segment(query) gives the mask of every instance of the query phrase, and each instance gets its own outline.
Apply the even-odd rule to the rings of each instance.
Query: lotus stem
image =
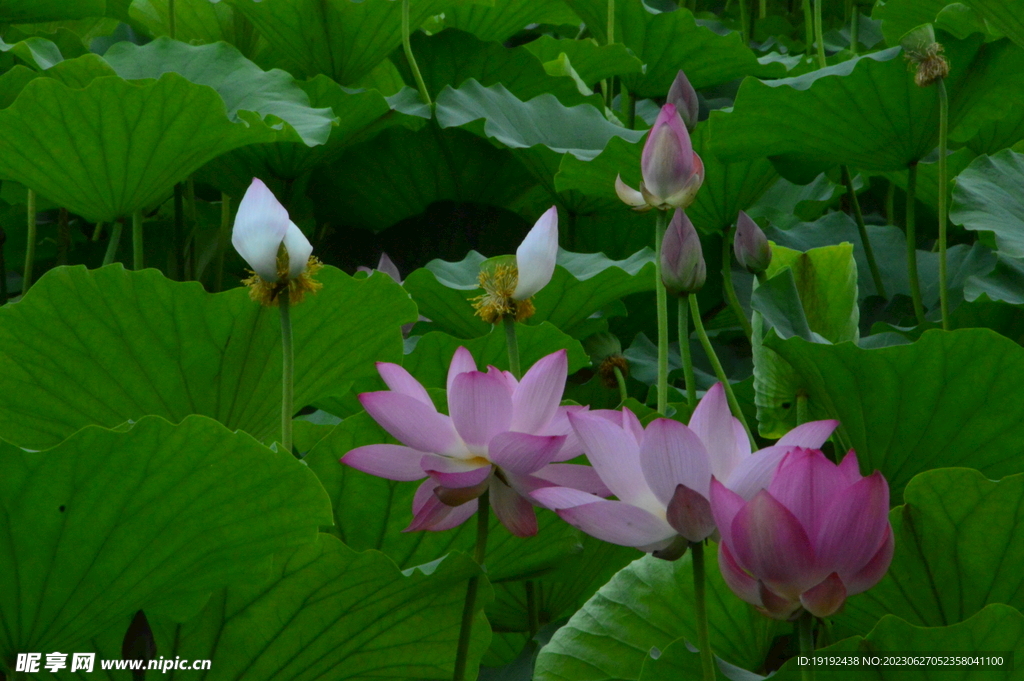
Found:
[[[171,39],[176,39],[176,17],[175,0],[168,0],[168,34]]]
[[[116,257],[124,225],[122,218],[114,221],[107,247],[102,264],[104,266],[113,263]]]
[[[753,450],[757,450],[757,445],[750,428],[735,396],[728,378],[715,352],[701,320],[699,308],[696,295],[689,295],[689,300],[691,315],[694,322],[694,326],[706,355],[712,365],[717,378],[722,384],[731,410],[736,418],[741,422],[750,441]]]
[[[514,315],[503,315],[503,324],[505,332],[510,371],[517,380],[521,378],[521,368],[517,334],[516,323]]]
[[[877,294],[886,299],[888,298],[868,234],[859,202],[848,166],[842,164],[841,169],[843,182],[846,186],[849,201],[863,246]]]
[[[687,394],[687,401],[691,414],[697,403],[695,378],[689,340],[689,312],[688,299],[691,294],[678,298],[678,337],[684,372],[684,377]]]
[[[949,306],[947,284],[947,227],[948,217],[947,194],[947,149],[948,127],[948,95],[944,80],[940,78],[936,83],[939,99],[939,107],[940,117],[939,121],[938,172],[938,237],[939,259],[939,289],[942,326],[943,330],[949,330]]]
[[[282,425],[281,442],[286,452],[293,454],[292,419],[294,412],[293,404],[294,396],[294,356],[292,327],[290,315],[290,290],[287,288],[278,296],[282,335],[282,354],[283,358],[282,371],[282,400],[281,421]]]
[[[811,5],[811,0],[802,0],[802,8],[804,17],[805,29],[805,42],[806,40],[805,54],[809,55],[813,49],[814,41],[813,15]]]
[[[749,45],[750,39],[750,26],[749,9],[747,4],[750,0],[739,0],[740,19],[741,27],[741,34],[744,45]]]
[[[851,5],[852,13],[851,11],[850,48],[853,55],[857,55],[859,50],[859,9],[855,0]]]
[[[417,85],[421,98],[426,105],[432,106],[432,102],[424,80],[420,71],[411,47],[410,36],[410,0],[402,0],[402,38],[404,53]]]
[[[36,194],[32,189],[28,189],[26,201],[26,216],[27,238],[23,276],[22,295],[26,294],[32,283],[32,280],[37,236],[36,223]]]
[[[667,291],[663,283],[661,258],[662,244],[669,220],[668,211],[657,211],[656,215],[655,238],[655,286],[657,310],[658,335],[657,378],[657,409],[660,414],[665,415],[667,408],[668,382],[668,357],[669,343],[667,297]]]
[[[618,366],[613,366],[613,370],[618,387],[620,398],[620,406],[625,402],[628,397],[627,384],[626,386],[625,378],[621,370]]]
[[[801,613],[796,625],[799,642],[799,648],[801,656],[810,656],[814,652],[813,629],[813,617],[809,612],[805,611]],[[803,681],[813,681],[814,677],[814,668],[812,664],[800,665]]]
[[[144,268],[143,218],[142,210],[136,210],[132,216],[132,234],[133,256],[133,269],[137,271]]]
[[[690,542],[691,558],[693,571],[694,597],[698,643],[700,651],[702,669],[704,681],[715,681],[716,675],[713,654],[710,643],[705,594],[705,575],[704,542]]]
[[[103,230],[104,223],[103,221],[99,221],[95,223],[93,232],[91,236],[91,241],[96,242],[99,240]]]
[[[919,324],[925,324],[925,316],[920,287],[916,251],[916,234],[915,211],[917,171],[917,163],[912,163],[908,169],[906,220],[907,267],[913,305],[916,318]]]
[[[751,322],[747,319],[746,314],[736,294],[732,276],[732,257],[731,230],[727,230],[723,233],[722,254],[722,268],[723,286],[728,304],[732,309],[740,324],[748,341],[752,340],[752,329]]]
[[[479,585],[480,575],[475,575],[468,582],[457,647],[453,681],[465,681],[469,647]],[[476,542],[474,552],[474,559],[482,570],[484,565],[489,524],[489,492],[485,491],[478,499]]]
[[[607,44],[610,45],[615,42],[615,21],[616,17],[615,0],[607,0]]]
[[[823,36],[822,11],[823,0],[814,0],[814,22],[815,36],[817,47],[817,53],[819,68],[825,68],[827,64],[826,59]]]

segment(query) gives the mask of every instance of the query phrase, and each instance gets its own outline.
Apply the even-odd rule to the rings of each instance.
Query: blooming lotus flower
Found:
[[[706,267],[699,237],[692,223],[682,210],[677,209],[665,232],[661,249],[661,264],[662,280],[668,292],[678,297],[699,291],[706,281]]]
[[[684,73],[681,69],[675,78],[667,96],[667,102],[675,106],[687,128],[692,130],[698,121],[699,105],[697,94]]]
[[[759,227],[744,211],[740,211],[738,215],[734,245],[734,254],[738,263],[751,273],[758,274],[767,270],[772,258],[771,247],[764,232]]]
[[[289,288],[291,302],[298,303],[306,292],[314,292],[322,286],[313,280],[312,276],[321,266],[316,258],[311,257],[312,246],[300,229],[291,221],[286,209],[260,179],[254,178],[238,207],[232,231],[232,245],[252,269],[254,276],[242,282],[250,287],[250,294],[253,299],[268,305],[275,304],[280,292]]]
[[[819,450],[798,448],[785,455],[768,487],[747,500],[716,480],[711,483],[711,507],[721,534],[719,565],[725,581],[738,596],[774,619],[793,619],[804,609],[818,617],[828,617],[840,609],[848,596],[863,592],[877,583],[888,569],[893,553],[893,533],[889,520],[889,488],[879,470],[866,477],[860,476],[856,454],[851,450],[839,465],[832,463]]]
[[[693,151],[690,138],[682,119],[673,104],[667,103],[663,107],[650,131],[642,153],[641,162],[642,180],[639,191],[630,187],[617,176],[615,186],[617,194],[622,201],[637,210],[686,208],[693,202],[704,178],[704,168],[700,157]]]
[[[715,523],[709,502],[711,480],[714,475],[742,499],[750,498],[770,483],[772,474],[782,457],[799,445],[820,447],[838,424],[834,421],[819,421],[798,426],[775,445],[751,454],[749,441],[740,422],[730,414],[721,384],[715,384],[694,410],[689,427],[670,419],[655,419],[644,429],[630,410],[569,413],[569,420],[595,470],[618,501],[607,500],[579,489],[548,487],[533,492],[534,499],[555,511],[570,524],[600,539],[669,557],[679,557],[680,536],[688,542],[700,541],[714,533]]]
[[[548,283],[553,275],[558,249],[558,221],[557,208],[553,205],[538,220],[517,249],[514,265],[501,262],[487,266],[479,273],[479,282],[485,293],[475,299],[474,306],[477,314],[488,323],[497,323],[506,316],[511,315],[519,322],[533,315],[535,310],[530,299]]]
[[[379,271],[391,278],[399,284],[403,284],[403,278],[398,268],[386,252],[382,252],[378,264],[374,269],[364,266],[358,266],[356,269],[357,272],[366,272],[368,275],[373,273],[373,271]]]
[[[542,358],[518,381],[509,373],[490,367],[487,372],[477,371],[473,356],[461,346],[452,359],[447,378],[448,416],[438,412],[424,387],[398,364],[378,363],[378,371],[390,390],[360,394],[359,398],[366,411],[390,434],[403,444],[375,444],[352,449],[340,462],[370,474],[394,480],[417,480],[427,477],[417,491],[413,503],[414,518],[406,530],[444,530],[461,524],[477,510],[477,499],[486,489],[497,517],[516,536],[529,536],[537,532],[536,520],[528,494],[541,487],[557,485],[579,486],[599,495],[609,493],[589,466],[559,463],[582,453],[566,416],[584,407],[559,407],[567,375],[567,355],[565,349]]]

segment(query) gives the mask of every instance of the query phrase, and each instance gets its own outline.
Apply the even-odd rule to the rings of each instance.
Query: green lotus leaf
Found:
[[[809,343],[799,338],[767,338],[766,344],[781,355],[795,370],[809,396],[809,402],[839,421],[849,444],[856,450],[863,471],[881,470],[889,482],[893,501],[899,504],[905,486],[919,472],[935,467],[969,466],[994,479],[1023,470],[1019,444],[1024,433],[1024,407],[1016,398],[1019,372],[1024,370],[1024,348],[986,328],[945,332],[928,330],[913,344],[865,350],[849,342],[832,345]]]
[[[616,16],[615,41],[625,44],[647,66],[643,73],[623,76],[622,83],[638,97],[660,97],[666,94],[679,70],[684,70],[693,87],[700,89],[728,82],[746,75],[777,77],[785,75],[786,69],[780,62],[761,63],[750,49],[744,45],[738,32],[721,35],[697,23],[692,13],[684,9],[658,13],[651,12],[641,2],[623,2],[615,4]],[[607,3],[602,0],[565,0],[567,4],[580,16],[592,34],[603,44],[607,43]]]
[[[693,644],[697,640],[693,608],[692,568],[689,552],[679,560],[670,562],[647,556],[635,561],[619,572],[588,601],[553,637],[538,656],[534,679],[538,681],[573,679],[581,681],[637,680],[652,648],[664,649],[682,636]],[[780,624],[761,615],[731,592],[722,580],[714,550],[705,550],[706,592],[709,628],[716,655],[745,668],[761,668],[776,633],[781,630]]]
[[[0,307],[0,434],[9,441],[33,448],[52,446],[89,423],[113,427],[151,413],[177,422],[192,413],[204,414],[263,440],[278,436],[280,401],[280,325],[276,309],[264,308],[250,300],[244,287],[219,294],[207,294],[197,282],[173,283],[154,270],[127,271],[117,264],[93,271],[80,267],[53,269],[41,278],[18,305]],[[401,325],[415,320],[415,307],[401,288],[386,276],[356,280],[329,266],[317,276],[325,288],[293,309],[293,323],[296,352],[295,405],[303,405],[347,389],[353,380],[376,375],[374,360],[399,360],[402,352]]]
[[[15,24],[26,24],[105,16],[105,0],[1,0],[0,5],[0,22]]]
[[[993,604],[962,623],[946,627],[917,627],[892,614],[884,617],[866,637],[855,636],[815,651],[816,654],[827,656],[831,653],[856,653],[872,657],[883,657],[890,652],[931,654],[940,653],[976,657],[989,655],[1019,657],[1024,651],[1024,616],[1018,610],[1002,604]],[[825,681],[836,681],[854,679],[876,679],[882,681],[983,681],[992,679],[1000,681],[1014,679],[1019,674],[1012,665],[999,668],[974,665],[954,667],[925,664],[921,665],[877,665],[857,670],[846,665],[824,666],[815,668],[815,678]],[[792,658],[772,677],[780,681],[797,681],[805,673]]]
[[[599,45],[592,40],[557,39],[548,35],[544,35],[531,42],[524,47],[545,63],[558,59],[561,54],[565,54],[573,68],[584,82],[591,85],[606,78],[642,72],[643,63],[620,43],[609,45]]]
[[[530,24],[579,24],[579,18],[563,3],[546,0],[494,0],[493,3],[461,3],[445,11],[444,25],[472,33],[482,40],[500,42],[504,42]]]
[[[317,679],[448,679],[452,676],[468,579],[480,573],[477,565],[465,555],[451,555],[428,572],[417,570],[403,574],[390,559],[376,551],[355,552],[332,536],[321,534],[316,543],[276,555],[271,580],[259,586],[234,586],[216,593],[197,618],[177,625],[162,618],[151,619],[158,651],[165,659],[211,659],[209,672],[186,672],[194,678],[203,680],[224,678],[312,680]],[[486,581],[480,589],[469,652],[469,674],[474,672],[491,634],[481,608],[490,598]]]
[[[1002,603],[1018,608],[1024,607],[1024,577],[1019,569],[1024,553],[1024,475],[1009,476],[998,482],[990,480],[977,471],[965,468],[944,468],[925,471],[912,479],[904,492],[905,505],[892,510],[891,517],[895,539],[895,552],[889,571],[880,583],[867,592],[850,598],[839,618],[843,625],[856,632],[868,632],[884,615],[893,614],[914,625],[934,627],[949,626],[966,620],[991,603]]]
[[[1019,258],[1024,255],[1024,197],[1019,190],[1024,178],[1024,155],[1008,148],[991,156],[980,156],[957,176],[950,216],[952,223],[962,225],[969,230],[994,232],[1000,255]]]
[[[95,427],[83,429],[53,449],[34,453],[0,442],[0,515],[9,531],[0,547],[0,579],[7,587],[0,594],[0,612],[6,625],[0,635],[0,662],[11,671],[18,651],[73,649],[144,607],[178,618],[193,616],[213,590],[235,582],[258,583],[265,577],[271,553],[314,540],[317,526],[331,523],[329,498],[312,473],[287,453],[271,451],[243,433],[233,433],[207,417],[191,416],[176,426],[158,417],[146,417],[122,433]]]
[[[224,2],[211,3],[207,0],[173,0],[175,14],[175,38],[191,45],[206,44],[223,41],[234,44],[245,54],[243,35],[236,31],[232,7]],[[170,0],[132,0],[129,12],[131,19],[145,27],[153,37],[169,36],[169,18]]]

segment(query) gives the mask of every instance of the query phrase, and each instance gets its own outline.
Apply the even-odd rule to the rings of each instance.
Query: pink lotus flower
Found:
[[[784,457],[767,489],[746,500],[716,480],[711,485],[711,506],[720,531],[719,564],[724,580],[737,595],[774,619],[791,619],[799,615],[802,608],[821,618],[837,613],[847,597],[864,591],[876,584],[888,569],[893,553],[893,532],[888,518],[890,489],[879,471],[862,478],[855,453],[850,451],[839,466],[829,461],[820,450],[797,448]]]
[[[620,199],[637,210],[686,208],[693,202],[704,178],[704,168],[701,159],[693,150],[689,134],[675,106],[669,103],[664,105],[648,135],[641,157],[641,168],[642,180],[639,191],[630,187],[617,176],[615,187]]]
[[[804,424],[789,433],[775,445],[751,454],[749,441],[741,424],[730,413],[722,386],[718,383],[701,399],[688,426],[670,419],[655,419],[644,430],[631,410],[570,413],[568,417],[595,470],[618,500],[606,500],[582,490],[565,487],[547,487],[533,492],[533,499],[554,510],[569,523],[598,539],[651,552],[661,552],[675,546],[665,557],[677,556],[680,536],[689,542],[702,540],[714,533],[715,525],[709,502],[712,476],[722,479],[742,499],[752,497],[770,482],[772,473],[782,458],[797,446],[818,447],[828,438],[838,422],[822,421]]]
[[[582,454],[566,415],[583,407],[559,407],[567,375],[567,355],[565,349],[542,358],[518,381],[509,373],[490,366],[488,372],[478,372],[472,354],[462,346],[454,353],[447,379],[448,416],[438,412],[424,387],[398,364],[378,363],[378,371],[390,390],[360,394],[359,398],[366,411],[402,445],[382,444],[364,446],[349,451],[340,462],[364,472],[389,479],[408,481],[427,478],[416,492],[413,503],[414,520],[405,530],[444,530],[461,524],[477,510],[477,499],[486,489],[496,516],[516,536],[530,536],[537,532],[536,520],[528,494],[542,486],[575,485],[598,494],[609,494],[594,471],[588,466],[558,463]]]

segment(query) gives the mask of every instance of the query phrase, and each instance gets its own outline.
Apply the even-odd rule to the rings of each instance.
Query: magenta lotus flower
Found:
[[[689,134],[675,106],[669,103],[664,105],[648,135],[641,157],[641,168],[642,180],[639,191],[630,187],[617,177],[615,187],[619,198],[635,209],[643,211],[652,208],[663,210],[688,207],[694,200],[704,178],[704,168],[701,159],[693,150]]]
[[[689,427],[671,419],[655,419],[644,429],[630,410],[569,413],[569,420],[593,466],[617,501],[603,499],[580,489],[549,487],[533,491],[533,499],[557,512],[564,520],[598,539],[651,552],[662,552],[677,544],[680,536],[689,541],[700,541],[714,533],[715,525],[709,502],[712,476],[722,480],[742,498],[749,498],[768,485],[780,459],[797,446],[820,447],[838,424],[834,420],[807,423],[790,432],[774,446],[752,453],[742,424],[730,414],[721,384],[716,384],[701,400],[694,412]]]
[[[734,243],[734,254],[739,265],[754,274],[758,274],[768,269],[772,258],[771,247],[765,234],[760,228],[743,210],[738,213]]]
[[[699,110],[699,101],[695,90],[682,70],[679,70],[667,95],[667,102],[675,106],[687,128],[692,130],[697,122]]]
[[[716,480],[711,485],[711,506],[721,534],[719,565],[725,581],[738,596],[774,619],[794,619],[804,609],[818,617],[828,617],[840,609],[848,596],[863,592],[876,584],[887,571],[893,554],[893,533],[889,519],[889,488],[879,470],[864,478],[860,475],[856,454],[851,450],[838,466],[816,449],[796,448],[784,457],[768,487],[747,500]]]
[[[340,462],[367,473],[388,479],[407,481],[427,478],[416,492],[413,503],[414,518],[406,530],[444,530],[459,525],[476,512],[478,497],[487,489],[494,512],[508,530],[519,537],[535,534],[538,527],[528,493],[543,487],[557,485],[576,486],[597,494],[609,494],[593,469],[587,466],[561,463],[582,453],[566,416],[585,407],[559,407],[567,375],[567,353],[563,350],[542,358],[518,381],[509,373],[490,366],[487,372],[479,372],[470,351],[460,346],[453,357],[447,379],[448,416],[438,412],[424,387],[398,364],[378,363],[378,371],[390,390],[360,394],[359,398],[366,411],[402,445],[378,444],[352,449]]]

